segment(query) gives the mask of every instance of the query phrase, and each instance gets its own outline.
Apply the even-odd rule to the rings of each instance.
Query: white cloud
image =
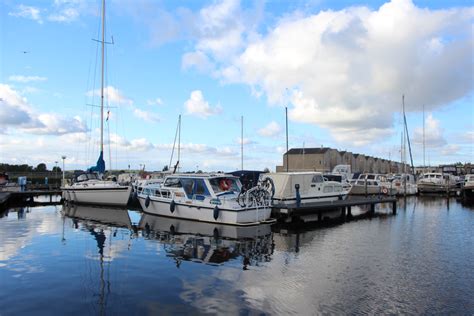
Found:
[[[448,144],[443,135],[443,130],[440,125],[440,121],[436,119],[430,113],[425,121],[425,147],[432,148],[441,147]],[[415,145],[416,144],[423,145],[423,127],[417,127],[414,131],[413,141]]]
[[[441,150],[442,155],[449,156],[455,156],[458,152],[460,150],[460,146],[455,144],[451,144],[446,146]]]
[[[64,22],[68,23],[77,20],[80,14],[79,10],[75,8],[69,7],[62,9],[55,13],[51,14],[48,16],[48,20],[56,22]]]
[[[0,84],[0,124],[4,126],[19,126],[28,124],[33,121],[32,114],[32,110],[28,104],[27,99],[21,96],[18,92],[14,90],[8,85]]]
[[[201,17],[208,17],[209,21],[200,20],[202,24],[200,35],[191,53],[202,52],[214,63],[215,67],[210,74],[229,82],[240,82],[250,85],[254,91],[265,94],[270,104],[281,104],[291,101],[290,117],[293,121],[307,123],[327,128],[335,139],[343,139],[351,142],[347,132],[354,132],[354,143],[371,143],[392,133],[393,114],[399,111],[401,104],[401,95],[406,94],[407,111],[419,111],[424,103],[428,109],[435,109],[461,98],[472,92],[472,19],[474,15],[472,8],[457,8],[441,10],[421,9],[415,6],[411,0],[393,0],[374,10],[364,7],[351,7],[336,11],[322,11],[316,14],[306,14],[301,11],[284,17],[264,33],[256,34],[252,27],[244,27],[242,11],[235,2],[229,1],[210,6],[214,11],[200,10]],[[229,36],[220,36],[227,31]]]
[[[112,86],[108,86],[104,88],[104,95],[106,99],[108,99],[109,102],[117,104],[132,105],[133,105],[133,101],[125,96],[123,94],[120,90]],[[101,93],[100,88],[96,90],[89,91],[85,94],[88,96],[99,96],[100,98]]]
[[[46,113],[37,115],[37,121],[41,124],[36,124],[36,126],[28,127],[24,127],[25,131],[33,134],[52,135],[62,135],[72,133],[77,133],[86,132],[87,128],[84,123],[76,118],[70,118],[66,117],[53,113]]]
[[[16,11],[12,12],[9,12],[9,15],[12,16],[25,18],[33,20],[41,24],[44,22],[42,21],[40,9],[32,6],[29,6],[21,4],[17,6]]]
[[[136,107],[133,111],[134,115],[139,118],[148,122],[159,122],[160,120],[159,116],[155,113],[154,113],[147,111],[142,110],[137,108]]]
[[[282,131],[282,129],[280,125],[274,121],[272,121],[264,127],[260,129],[257,131],[259,135],[266,137],[274,137],[279,135]]]
[[[243,142],[243,145],[255,144],[257,143],[248,138],[243,138],[243,139],[239,137],[239,138],[236,139],[236,142],[238,145],[242,145]]]
[[[83,132],[87,130],[86,126],[77,118],[69,118],[53,113],[36,113],[32,107],[28,103],[27,99],[21,96],[18,92],[14,90],[8,85],[0,84],[0,102],[2,106],[0,108],[0,124],[8,127],[20,129],[23,131],[34,134],[40,134],[61,135],[71,133]]]
[[[31,82],[46,81],[47,79],[46,77],[36,76],[29,76],[17,75],[13,75],[8,77],[8,80],[11,81],[25,83]]]
[[[212,70],[213,70],[213,65],[207,56],[207,55],[202,52],[198,51],[194,52],[190,52],[183,55],[182,60],[182,68],[186,70],[193,67],[197,69],[198,71],[203,72],[208,72]]]
[[[222,108],[220,106],[212,107],[209,104],[204,98],[202,93],[199,89],[191,92],[190,98],[184,103],[187,114],[194,115],[202,118],[206,118],[212,115],[218,114],[222,112]]]
[[[153,100],[147,100],[147,105],[152,106],[157,105],[155,106],[159,106],[163,104],[163,102],[161,98],[157,98]]]

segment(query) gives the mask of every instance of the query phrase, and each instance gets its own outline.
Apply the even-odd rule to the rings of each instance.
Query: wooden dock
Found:
[[[49,202],[45,202],[41,204],[59,204],[59,202],[53,201],[53,196],[61,195],[61,190],[29,190],[31,191],[15,192],[0,192],[0,208],[4,208],[9,205],[13,204],[16,205],[18,204],[32,202],[34,197],[41,196],[49,196]]]
[[[376,204],[389,203],[392,205],[392,214],[396,215],[397,209],[396,204],[398,200],[394,197],[370,197],[368,198],[353,198],[342,200],[309,203],[298,206],[296,204],[288,205],[277,205],[273,206],[272,213],[273,216],[279,218],[286,218],[310,215],[316,215],[318,221],[321,220],[324,213],[329,211],[340,210],[341,212],[341,216],[352,216],[351,209],[354,206],[362,206],[366,205],[370,207],[368,212],[374,214]]]

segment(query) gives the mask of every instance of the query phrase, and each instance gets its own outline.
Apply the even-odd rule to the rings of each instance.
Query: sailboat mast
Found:
[[[105,0],[102,0],[102,30],[101,51],[101,103],[100,107],[101,111],[101,121],[100,128],[101,126],[100,147],[100,151],[102,154],[103,150],[103,135],[104,113],[104,70],[105,48]]]
[[[243,136],[243,121],[244,119],[242,115],[241,117],[241,170],[245,170],[243,168],[243,141],[244,143]]]
[[[426,165],[425,160],[425,107],[423,104],[423,167],[427,166]]]
[[[180,144],[181,128],[181,115],[179,115],[178,126],[178,160],[177,158],[178,164],[178,172],[179,174],[180,165],[179,167],[180,157]]]
[[[405,120],[405,110],[404,95],[402,95],[402,112],[404,120],[403,137],[403,172],[406,173],[406,139]]]

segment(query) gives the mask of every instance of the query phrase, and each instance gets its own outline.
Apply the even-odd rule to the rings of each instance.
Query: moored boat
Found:
[[[279,173],[268,173],[262,174],[262,179],[271,179],[274,185],[275,192],[273,196],[273,204],[278,205],[288,205],[297,203],[304,204],[318,202],[340,200],[345,199],[348,193],[348,190],[344,188],[342,183],[335,181],[331,181],[324,177],[321,172],[283,172]]]
[[[434,173],[424,173],[420,178],[417,183],[418,191],[421,193],[442,193],[450,191],[456,187],[456,182],[454,176],[450,174]]]
[[[132,187],[121,185],[113,181],[100,180],[98,175],[95,173],[84,173],[75,178],[75,182],[70,185],[67,185],[62,188],[62,198],[71,203],[86,204],[109,205],[116,206],[126,206],[131,193]]]
[[[364,174],[359,175],[358,179],[352,182],[352,187],[349,194],[354,195],[372,195],[379,194],[388,195],[392,195],[396,194],[396,190],[386,176],[381,174],[364,173]]]
[[[174,174],[166,177],[162,184],[153,184],[145,186],[142,191],[138,194],[138,198],[144,212],[157,215],[187,219],[206,222],[236,225],[254,225],[269,221],[271,213],[271,194],[267,183],[261,183],[247,190],[243,190],[238,177],[225,174]]]
[[[415,195],[419,192],[418,191],[417,185],[414,176],[411,174],[407,174],[403,173],[405,174],[399,174],[395,175],[392,181],[392,187],[396,189],[396,195],[402,196],[405,195]]]

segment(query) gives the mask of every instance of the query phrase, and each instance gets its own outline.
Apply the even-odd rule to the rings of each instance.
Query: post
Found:
[[[392,202],[392,214],[395,215],[396,215],[397,211],[397,209],[396,200]]]
[[[63,168],[62,172],[63,170],[62,179],[62,185],[65,185],[65,162],[66,156],[63,155],[61,158],[62,158],[63,164]]]
[[[301,200],[300,191],[299,193],[300,186],[299,184],[295,184],[296,196],[296,202],[298,209],[301,205]]]

